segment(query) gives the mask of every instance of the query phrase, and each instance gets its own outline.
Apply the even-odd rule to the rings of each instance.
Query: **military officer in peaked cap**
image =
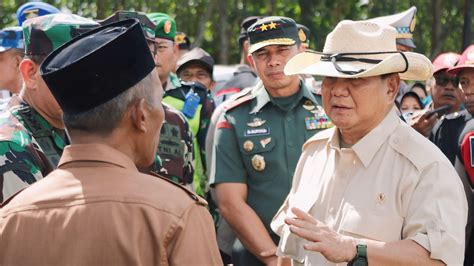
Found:
[[[161,102],[163,94],[154,62],[138,20],[130,19],[109,24],[91,31],[65,44],[48,56],[41,66],[41,75],[64,112],[64,122],[72,144],[66,147],[57,169],[40,181],[22,191],[5,202],[0,210],[0,265],[30,265],[34,264],[61,265],[222,265],[218,252],[212,220],[206,208],[206,202],[195,194],[165,178],[140,173],[137,168],[150,165],[154,160],[164,115]]]
[[[248,28],[250,59],[261,81],[257,86],[228,104],[217,126],[215,145],[215,186],[221,214],[230,225],[239,239],[234,244],[233,261],[234,265],[252,265],[275,264],[277,259],[275,252],[279,237],[270,231],[270,222],[289,191],[297,161],[303,143],[318,131],[332,126],[321,106],[320,98],[308,90],[298,75],[287,76],[283,73],[283,69],[290,58],[302,51],[296,23],[293,19],[284,17],[267,17],[258,20]]]

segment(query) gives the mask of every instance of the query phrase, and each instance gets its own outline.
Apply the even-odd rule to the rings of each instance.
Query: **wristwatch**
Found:
[[[348,264],[348,266],[368,266],[367,251],[367,246],[364,241],[363,241],[359,239],[357,240],[356,251],[356,255]]]

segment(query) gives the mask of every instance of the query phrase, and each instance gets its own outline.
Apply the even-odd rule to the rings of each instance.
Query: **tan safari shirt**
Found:
[[[61,158],[58,169],[9,200],[0,210],[0,265],[222,265],[216,242],[212,219],[206,208],[206,202],[187,190],[161,178],[139,173],[132,161],[124,154],[108,146],[97,144],[67,146]]]
[[[291,207],[297,207],[307,212],[339,233],[357,238],[370,239],[386,242],[392,242],[404,239],[412,239],[429,251],[431,258],[440,260],[449,265],[461,265],[464,257],[465,227],[467,219],[467,202],[461,181],[450,163],[437,147],[400,120],[392,110],[377,127],[350,148],[339,148],[339,133],[335,127],[317,134],[305,143],[295,174],[291,190],[282,207],[273,219],[271,227],[281,238],[277,254],[292,258],[295,265],[336,265],[329,262],[319,253],[304,250],[303,245],[305,241],[290,232],[288,226],[284,224],[284,218],[291,214]]]

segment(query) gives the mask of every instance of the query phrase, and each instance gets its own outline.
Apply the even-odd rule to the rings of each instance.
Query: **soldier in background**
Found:
[[[189,189],[194,190],[192,182],[194,173],[193,160],[193,152],[192,133],[184,116],[178,110],[163,102],[163,107],[165,114],[165,122],[162,126],[160,140],[154,164],[148,167],[140,169],[144,173],[152,171],[170,179],[180,184],[187,186]],[[117,11],[112,15],[99,22],[103,25],[132,18],[138,19],[146,37],[147,43],[154,58],[155,64],[158,64],[157,60],[158,56],[159,43],[156,41],[155,34],[156,25],[147,17],[145,13],[133,11]],[[155,85],[161,86],[161,82]]]
[[[22,26],[24,22],[25,21],[32,18],[47,15],[60,13],[60,10],[53,6],[47,3],[38,1],[32,1],[26,3],[22,5],[17,9],[16,14],[18,25],[18,26]]]
[[[310,92],[298,75],[287,76],[282,73],[288,60],[302,51],[296,23],[293,19],[284,17],[266,17],[258,20],[248,28],[250,58],[261,80],[256,87],[225,105],[225,110],[217,124],[215,144],[215,179],[214,183],[220,212],[239,238],[234,242],[232,258],[234,265],[276,265],[277,258],[275,253],[279,238],[270,230],[270,221],[281,205],[289,191],[294,171],[303,143],[319,130],[329,127],[330,123],[322,109],[320,97]]]
[[[147,14],[151,21],[156,25],[155,30],[155,39],[157,43],[157,53],[155,57],[156,67],[163,87],[165,92],[181,86],[178,78],[173,72],[176,66],[176,62],[178,58],[178,46],[175,42],[176,32],[176,24],[175,20],[165,13],[156,12]]]
[[[45,178],[11,198],[0,208],[0,265],[8,265],[222,265],[218,252],[211,218],[206,209],[206,203],[195,194],[165,178],[140,173],[136,167],[145,167],[153,163],[164,116],[161,102],[163,93],[151,54],[138,21],[132,19],[113,23],[92,31],[67,43],[47,57],[41,67],[42,76],[64,112],[64,122],[72,143],[65,148],[59,167]]]
[[[13,97],[9,104],[9,110],[0,114],[0,183],[1,189],[0,202],[16,192],[40,179],[56,168],[66,142],[64,127],[61,116],[62,111],[40,75],[39,68],[45,57],[55,49],[70,39],[98,26],[96,22],[76,15],[64,14],[53,14],[30,19],[23,24],[25,47],[25,58],[20,64],[20,69],[23,79],[23,87],[19,95]],[[66,31],[71,35],[64,35]]]
[[[195,190],[200,196],[205,196],[207,190],[206,186],[207,180],[205,173],[206,168],[205,161],[205,140],[207,133],[210,118],[215,108],[214,103],[209,92],[214,83],[212,78],[213,64],[214,63],[211,56],[199,48],[195,48],[182,56],[177,65],[177,73],[179,78],[183,80],[180,86],[166,91],[163,101],[172,106],[183,113],[189,123],[193,138],[194,158],[194,171],[193,182]]]
[[[6,90],[12,94],[16,94],[20,91],[22,83],[21,75],[19,69],[20,62],[22,61],[24,54],[23,32],[21,27],[9,27],[1,30],[0,31],[0,89]],[[4,98],[10,98],[10,95]]]

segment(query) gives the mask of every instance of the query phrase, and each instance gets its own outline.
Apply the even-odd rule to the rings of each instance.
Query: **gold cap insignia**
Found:
[[[308,100],[306,100],[303,105],[303,108],[309,111],[314,110],[316,108],[313,103],[312,101]]]
[[[306,42],[307,41],[307,37],[303,30],[304,29],[299,29],[298,36],[299,36],[299,40],[302,42]]]
[[[171,28],[172,26],[171,21],[167,20],[164,24],[163,29],[166,34],[169,34],[171,32]]]
[[[254,145],[252,141],[248,140],[244,142],[243,145],[243,149],[248,152],[252,151],[254,147]]]
[[[254,155],[252,158],[252,164],[253,168],[257,171],[263,171],[265,168],[266,164],[263,156],[259,155]]]
[[[416,24],[416,17],[413,17],[413,18],[410,24],[410,32],[414,32]]]

